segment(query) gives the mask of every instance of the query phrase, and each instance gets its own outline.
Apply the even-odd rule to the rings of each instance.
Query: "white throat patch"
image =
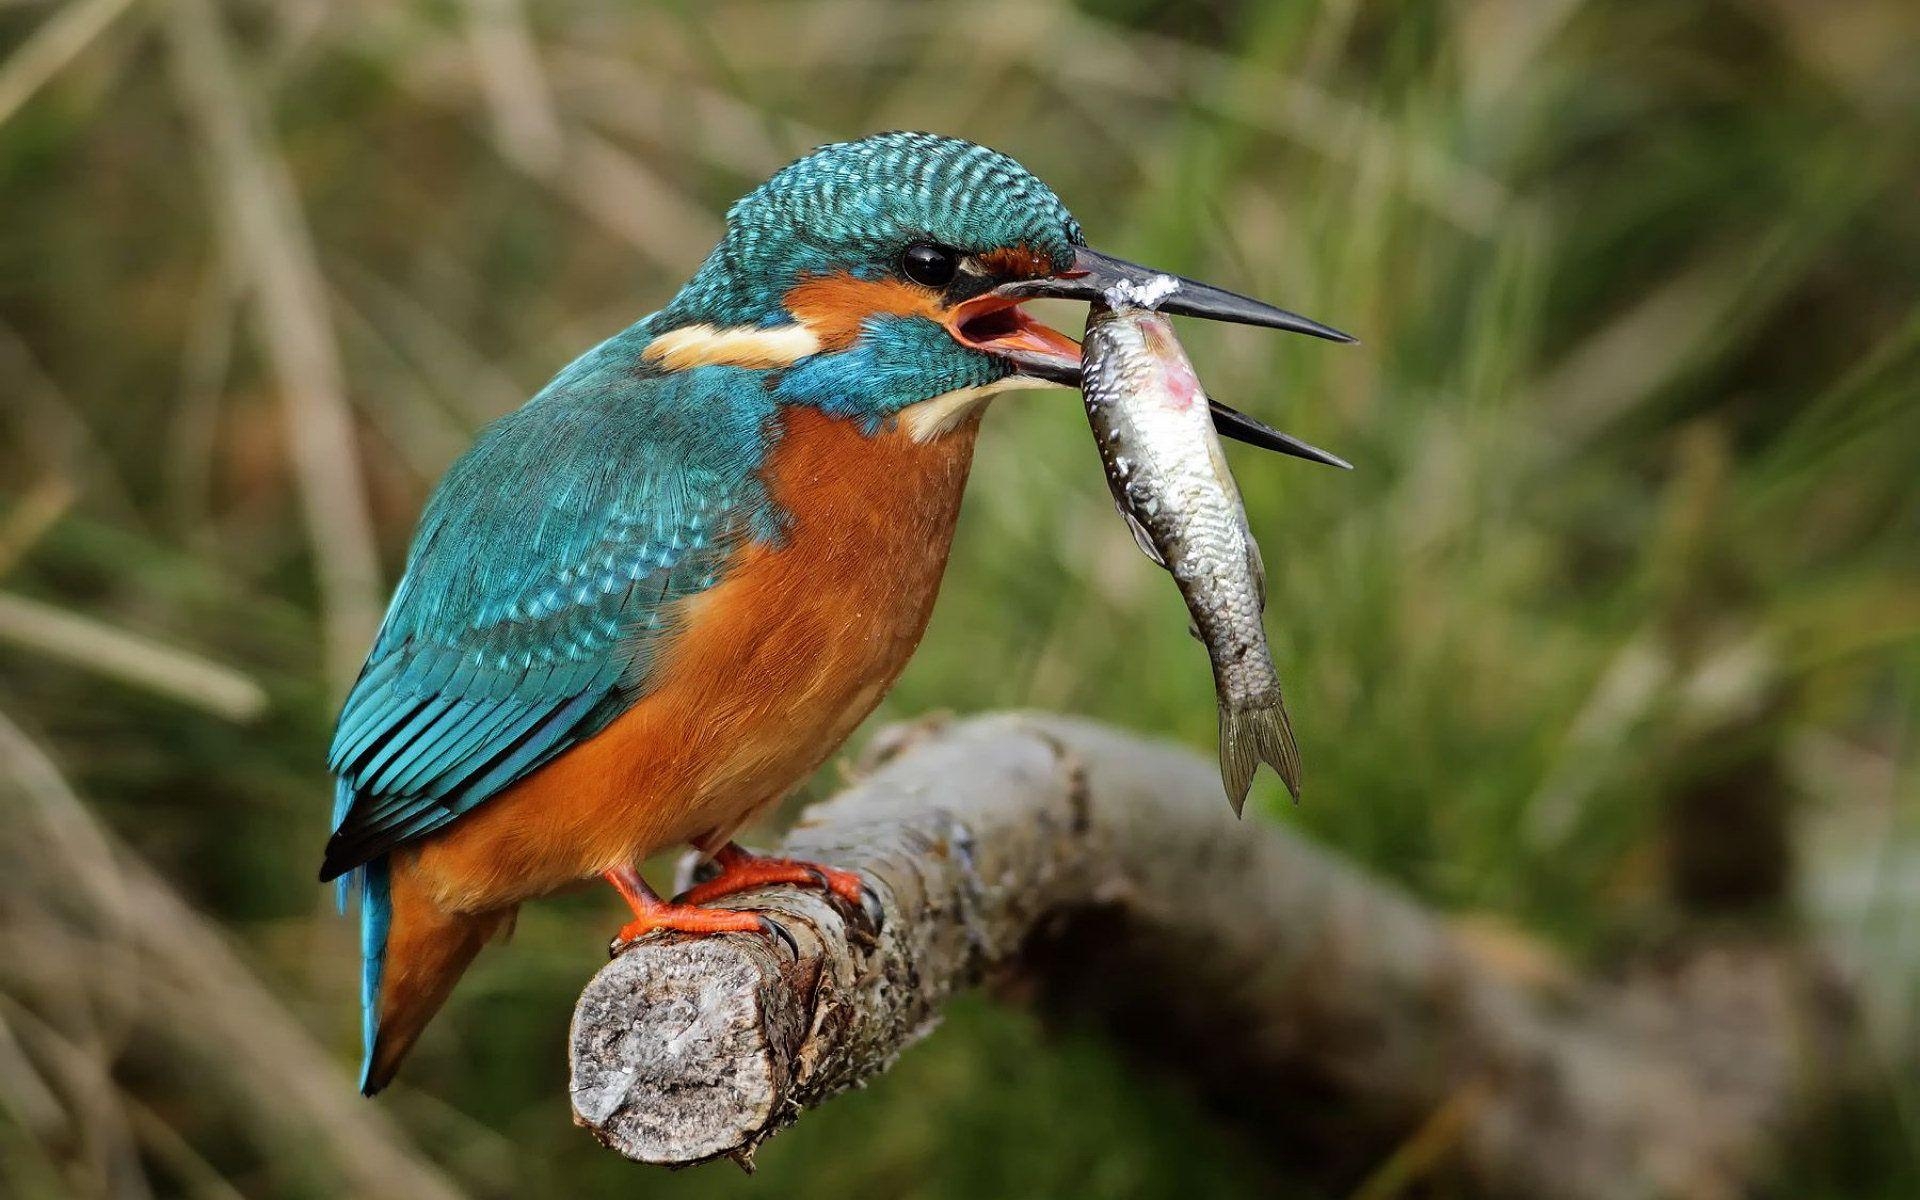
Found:
[[[907,407],[898,414],[901,426],[915,443],[925,443],[952,431],[995,396],[1005,391],[1063,386],[1053,382],[1029,376],[1012,375],[986,384],[957,389]]]
[[[643,359],[671,372],[712,365],[767,369],[789,366],[822,350],[820,338],[803,323],[772,327],[722,327],[701,323],[666,331],[653,338],[642,353]],[[1063,386],[1030,376],[1012,375],[986,384],[957,389],[911,405],[898,413],[900,424],[914,442],[925,443],[953,431],[987,402],[1004,391]]]

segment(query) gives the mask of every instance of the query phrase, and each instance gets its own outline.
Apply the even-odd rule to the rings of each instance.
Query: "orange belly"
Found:
[[[685,602],[671,647],[659,658],[646,695],[606,728],[414,849],[399,851],[401,863],[446,910],[475,912],[515,903],[690,840],[711,849],[810,775],[878,704],[906,664],[924,631],[947,558],[977,432],[977,416],[943,437],[917,444],[897,430],[866,436],[855,423],[797,407],[785,410],[783,434],[770,455],[766,476],[772,496],[792,518],[781,544],[745,547],[718,585]]]

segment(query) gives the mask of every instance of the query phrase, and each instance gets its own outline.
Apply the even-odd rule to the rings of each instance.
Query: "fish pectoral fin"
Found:
[[[1128,508],[1117,492],[1114,497],[1115,507],[1124,520],[1137,546],[1152,562],[1163,568],[1168,567],[1164,558],[1153,542],[1149,533],[1143,525]]]
[[[1249,570],[1255,589],[1259,610],[1264,613],[1267,602],[1267,577],[1262,553],[1250,530],[1245,530],[1245,539]]]

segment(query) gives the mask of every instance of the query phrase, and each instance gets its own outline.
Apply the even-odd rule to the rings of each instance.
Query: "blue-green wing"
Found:
[[[645,691],[650,665],[671,633],[673,602],[714,584],[743,540],[767,532],[773,519],[758,476],[770,409],[758,376],[721,367],[636,379],[627,355],[609,356],[605,347],[561,376],[528,406],[493,426],[448,474],[430,503],[377,643],[340,716],[328,763],[339,780],[336,824],[320,877],[331,880],[455,819],[602,727]]]

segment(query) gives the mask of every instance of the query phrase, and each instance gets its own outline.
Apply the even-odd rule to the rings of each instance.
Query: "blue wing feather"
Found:
[[[723,577],[728,558],[743,540],[779,523],[757,474],[772,436],[772,405],[760,374],[714,366],[660,376],[636,374],[637,345],[628,333],[590,352],[524,408],[492,426],[447,475],[426,510],[403,578],[366,667],[343,707],[328,762],[341,781],[341,801],[321,878],[333,878],[449,823],[594,732],[644,693],[658,644],[672,635],[672,605]]]
[[[383,783],[390,765],[406,766],[408,760],[406,756],[419,742],[421,734],[443,718],[458,700],[427,693],[432,697],[418,707],[405,723],[391,732],[355,771],[357,789],[374,795],[385,790]]]
[[[376,785],[383,794],[409,794],[423,778],[440,767],[445,752],[494,715],[493,707],[481,700],[465,699],[458,702],[427,736],[423,736],[404,764],[396,767],[390,776]]]

